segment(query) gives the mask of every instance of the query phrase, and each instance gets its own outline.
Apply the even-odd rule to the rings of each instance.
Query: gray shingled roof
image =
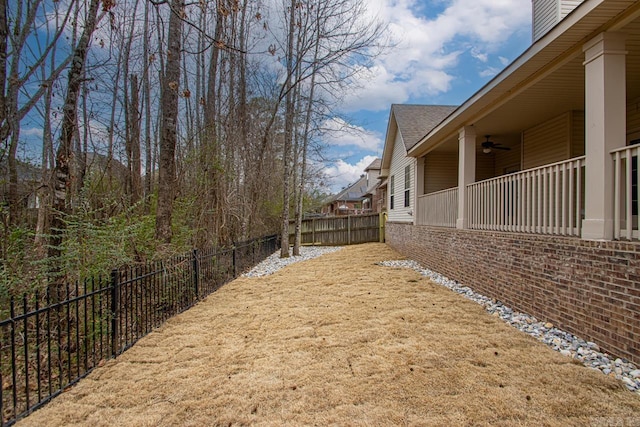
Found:
[[[366,175],[363,175],[360,179],[343,190],[333,198],[333,201],[360,201],[364,196],[367,189],[366,183],[367,185]]]
[[[392,110],[407,151],[413,147],[428,133],[440,123],[458,107],[456,106],[430,105],[392,104]]]
[[[382,161],[380,158],[376,158],[370,165],[365,168],[365,171],[372,170],[379,170],[381,169]]]

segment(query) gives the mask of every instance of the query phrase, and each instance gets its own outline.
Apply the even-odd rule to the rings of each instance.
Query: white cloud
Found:
[[[21,128],[20,131],[20,136],[29,138],[32,137],[40,139],[43,137],[43,129],[41,128]]]
[[[376,133],[348,123],[343,119],[335,117],[324,122],[322,126],[322,133],[321,137],[324,142],[331,146],[354,146],[372,152],[376,152],[380,151],[383,144],[381,136]]]
[[[484,78],[488,78],[492,77],[496,75],[500,72],[500,69],[495,67],[489,67],[479,72],[479,75]]]
[[[372,163],[376,158],[376,156],[367,155],[355,164],[350,164],[341,159],[326,167],[323,172],[327,179],[331,183],[330,187],[333,192],[337,192],[351,184],[357,181],[364,172],[364,169]]]
[[[374,65],[362,74],[363,82],[362,89],[346,96],[343,108],[347,111],[357,111],[361,109],[376,111],[387,109],[391,103],[401,103],[446,92],[450,89],[454,78],[453,72],[462,54],[467,55],[482,63],[489,63],[493,56],[515,33],[526,31],[530,28],[531,10],[530,0],[448,0],[440,2],[444,7],[443,12],[433,17],[422,16],[417,13],[429,13],[428,7],[415,0],[370,0],[368,4],[372,14],[383,17],[388,23],[389,34],[397,45],[386,54],[376,60]],[[495,58],[505,66],[505,57]]]

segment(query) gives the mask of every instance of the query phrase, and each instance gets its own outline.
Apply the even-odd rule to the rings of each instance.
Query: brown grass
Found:
[[[190,310],[174,318],[142,340],[116,360],[111,361],[45,407],[20,422],[19,426],[120,425],[150,426],[309,425],[427,425],[503,426],[630,425],[640,422],[640,397],[627,391],[618,381],[577,364],[486,313],[482,308],[408,270],[378,266],[373,263],[401,257],[383,244],[358,245],[306,262],[294,264],[269,277],[235,280]]]

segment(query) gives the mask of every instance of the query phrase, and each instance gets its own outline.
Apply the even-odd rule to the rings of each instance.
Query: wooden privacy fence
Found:
[[[301,243],[304,245],[322,245],[326,246],[337,245],[346,245],[370,242],[376,242],[383,241],[384,237],[384,223],[382,214],[376,214],[341,216],[333,217],[312,218],[303,220],[301,228]],[[291,221],[289,227],[290,244],[293,244],[295,236],[295,222]]]
[[[116,357],[169,318],[189,308],[202,298],[272,254],[278,247],[278,237],[274,235],[235,244],[232,248],[195,250],[182,256],[144,265],[114,269],[109,277],[95,277],[80,283],[62,285],[52,292],[40,292],[3,302],[0,311],[7,316],[0,324],[0,426],[11,425],[56,396],[110,358]]]

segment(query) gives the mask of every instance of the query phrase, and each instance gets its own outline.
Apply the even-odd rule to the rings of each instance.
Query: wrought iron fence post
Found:
[[[118,353],[118,347],[117,347],[119,331],[118,323],[119,291],[119,273],[118,269],[113,269],[111,273],[111,331],[112,335],[111,339],[112,343],[112,357],[116,357]]]
[[[193,278],[195,295],[195,299],[198,300],[199,298],[199,271],[198,250],[194,249],[192,253],[193,274]]]

